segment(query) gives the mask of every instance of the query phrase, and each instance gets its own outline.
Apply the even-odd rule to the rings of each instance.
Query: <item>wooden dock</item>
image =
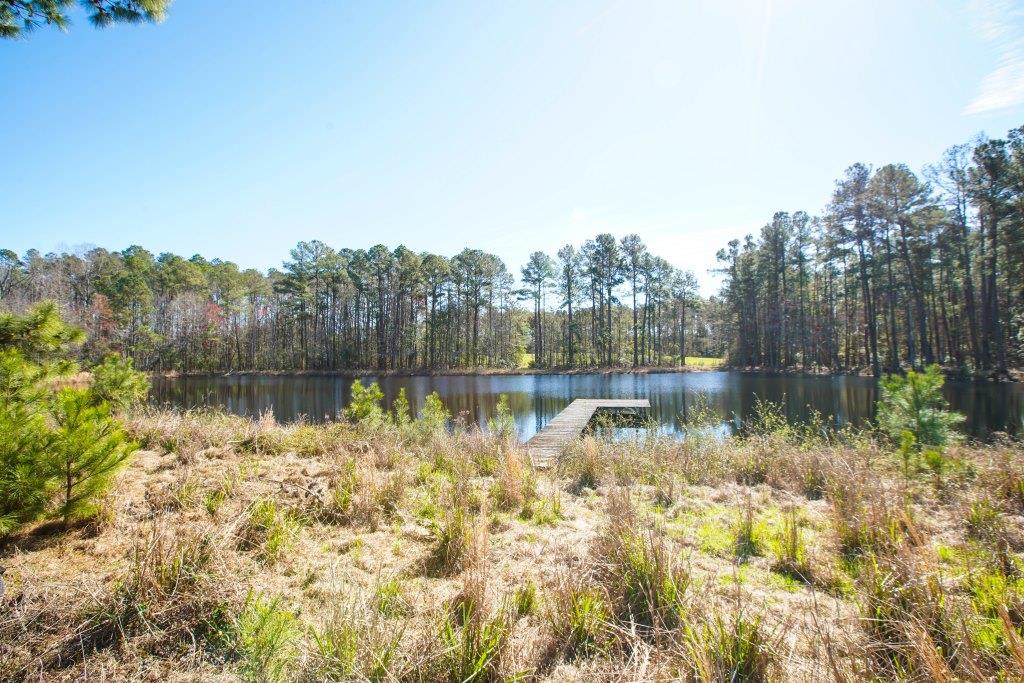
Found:
[[[597,412],[639,412],[650,408],[649,399],[575,399],[539,432],[527,441],[526,445],[533,465],[537,467],[548,467],[557,462],[566,444],[579,437],[586,428]]]

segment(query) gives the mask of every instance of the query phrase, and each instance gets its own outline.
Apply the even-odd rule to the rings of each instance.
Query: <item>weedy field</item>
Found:
[[[587,437],[567,452],[557,470],[534,471],[504,414],[486,431],[458,424],[446,430],[444,408],[432,401],[418,420],[370,408],[346,421],[324,425],[278,424],[267,416],[255,421],[219,413],[136,409],[124,419],[141,447],[90,519],[70,526],[38,523],[8,538],[0,552],[6,590],[0,609],[0,671],[4,680],[350,680],[401,681],[584,680],[1009,680],[1024,675],[1024,527],[1024,451],[1020,444],[952,445],[941,451],[899,450],[870,432],[832,433],[818,425],[790,426],[768,405],[744,436],[723,439],[696,427],[683,442],[651,436],[621,443]]]

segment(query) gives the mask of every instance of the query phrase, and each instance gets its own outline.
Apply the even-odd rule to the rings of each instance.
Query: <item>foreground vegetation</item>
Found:
[[[485,430],[453,420],[435,393],[414,419],[403,394],[385,410],[379,386],[353,382],[351,403],[337,422],[277,424],[268,414],[257,421],[216,412],[179,412],[140,407],[146,383],[129,365],[112,357],[94,368],[84,386],[66,385],[76,367],[65,359],[82,336],[45,305],[24,316],[0,315],[0,678],[12,681],[86,679],[473,681],[508,680],[965,680],[1017,679],[1024,674],[1024,446],[1008,441],[982,446],[960,444],[941,394],[940,368],[885,379],[878,431],[833,433],[819,420],[801,427],[787,424],[776,407],[764,403],[745,434],[723,439],[714,431],[719,417],[693,409],[685,441],[662,438],[653,430],[626,442],[588,436],[572,445],[554,469],[536,470],[518,440],[506,399]]]
[[[277,680],[613,680],[629,679],[766,680],[903,678],[914,680],[1012,678],[1024,672],[1024,580],[1021,575],[1024,450],[1019,444],[929,446],[934,420],[896,447],[883,436],[788,426],[769,405],[747,435],[723,440],[697,430],[683,442],[650,437],[621,443],[587,438],[571,449],[556,471],[534,471],[511,433],[507,412],[485,432],[463,425],[447,431],[443,407],[433,399],[415,421],[401,402],[386,415],[373,387],[360,387],[345,421],[324,425],[278,424],[266,416],[256,422],[215,412],[132,411],[127,428],[142,448],[88,521],[65,528],[29,526],[8,539],[0,556],[8,589],[0,609],[0,669],[9,679],[158,678]],[[894,400],[913,400],[916,390],[906,384],[887,388]],[[891,425],[909,435],[914,424]]]

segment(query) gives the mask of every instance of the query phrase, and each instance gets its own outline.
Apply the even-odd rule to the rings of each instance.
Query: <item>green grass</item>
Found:
[[[235,637],[241,661],[241,672],[246,680],[259,681],[278,681],[286,679],[296,656],[296,642],[300,635],[300,627],[294,614],[281,607],[278,599],[268,600],[261,597],[254,598],[250,597],[235,624]]]
[[[701,357],[687,356],[686,358],[685,365],[689,366],[704,367],[712,367],[721,365],[724,363],[724,359],[711,357]]]
[[[466,683],[470,681],[496,680],[495,668],[509,633],[509,629],[503,620],[499,618],[488,620],[474,613],[475,607],[464,604],[459,615],[447,615],[441,624],[440,639],[444,654],[443,668],[448,680],[454,683]]]
[[[520,512],[520,519],[526,520],[530,520],[539,526],[545,526],[554,527],[563,518],[560,497],[554,496],[549,499],[539,499],[525,505]]]
[[[553,604],[549,614],[550,623],[558,641],[563,644],[567,658],[587,657],[603,651],[609,643],[608,627],[611,617],[607,603],[599,590],[589,586],[564,586],[557,591],[553,597]]]
[[[537,587],[535,583],[531,580],[515,592],[512,599],[515,614],[521,617],[536,613],[538,603]]]
[[[249,511],[244,540],[244,545],[259,549],[262,559],[271,564],[282,558],[291,548],[299,529],[299,523],[289,512],[279,510],[275,501],[268,499],[261,499],[254,502]]]
[[[759,615],[751,616],[740,613],[728,620],[718,615],[697,626],[687,625],[683,643],[691,656],[695,677],[699,680],[743,681],[756,681],[773,680],[772,671],[776,658],[772,644]]]
[[[374,605],[378,612],[386,617],[395,617],[404,616],[408,611],[403,592],[403,587],[399,578],[395,577],[387,580],[378,585],[374,594]]]

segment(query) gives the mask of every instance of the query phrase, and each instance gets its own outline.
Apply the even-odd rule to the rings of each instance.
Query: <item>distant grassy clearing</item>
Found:
[[[725,359],[710,357],[701,357],[687,356],[686,359],[685,364],[689,366],[710,367],[723,365]]]
[[[698,367],[714,367],[722,365],[725,359],[712,357],[686,356],[685,366]],[[535,354],[531,353],[520,354],[518,369],[528,369],[532,367],[534,362]],[[662,357],[662,364],[656,367],[668,368],[674,367],[677,363],[678,357],[666,357]],[[628,364],[622,367],[627,368]],[[654,367],[656,366],[644,366],[647,367]]]

